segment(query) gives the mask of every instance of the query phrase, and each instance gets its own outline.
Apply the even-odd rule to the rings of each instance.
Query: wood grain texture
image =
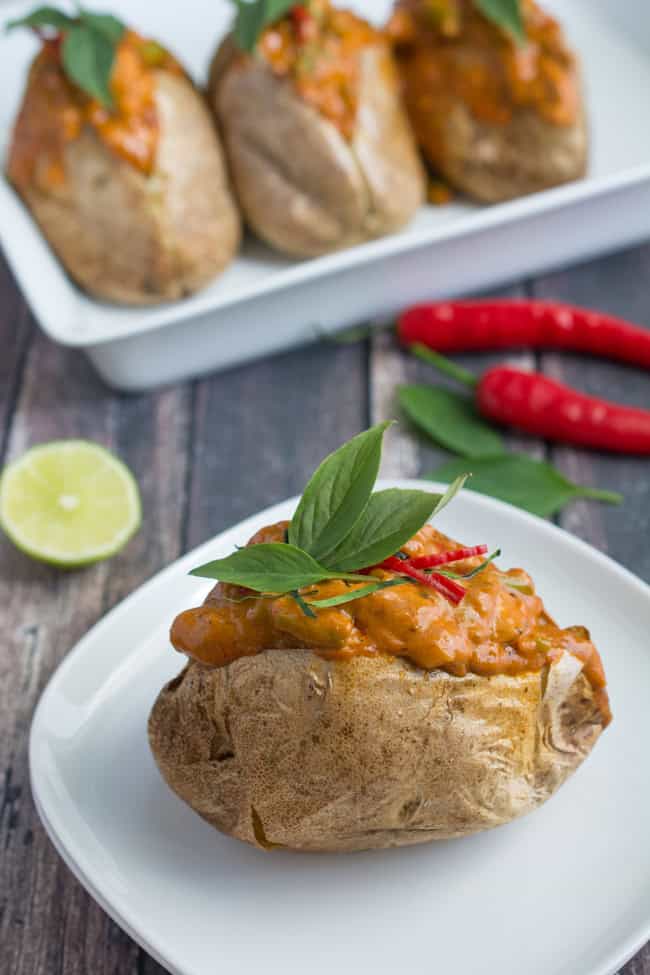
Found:
[[[620,507],[577,501],[561,515],[560,524],[610,555],[650,583],[650,458],[637,458],[557,447],[550,452],[554,463],[574,480],[622,492],[626,500]],[[650,246],[644,246],[537,280],[534,286],[535,296],[596,307],[650,328],[650,298],[647,287],[650,270]],[[597,359],[587,360],[583,357],[547,353],[541,358],[544,371],[555,378],[590,394],[636,406],[650,408],[650,378],[646,371]]]
[[[195,387],[192,417],[192,428],[190,501],[185,540],[189,549],[240,519],[298,492],[323,456],[367,425],[365,362],[365,345],[343,346],[328,342],[318,346],[301,349],[207,379]]]
[[[133,469],[143,494],[144,521],[140,532],[117,558],[85,571],[64,573],[30,562],[0,538],[0,598],[4,637],[0,653],[0,939],[3,948],[0,969],[14,975],[163,975],[164,970],[135,945],[86,894],[56,855],[37,818],[28,786],[27,735],[35,703],[54,668],[77,639],[118,600],[183,551],[246,515],[299,490],[323,454],[372,422],[395,415],[394,388],[398,382],[434,382],[434,372],[397,349],[387,332],[352,347],[325,343],[151,395],[122,397],[105,390],[81,355],[55,347],[37,332],[5,266],[0,262],[0,457],[13,458],[33,443],[66,435],[92,438],[117,451]],[[555,459],[566,469],[626,491],[633,507],[624,514],[607,510],[597,521],[574,505],[575,530],[599,544],[638,573],[647,573],[648,497],[650,478],[645,462],[623,461],[559,450]],[[534,291],[607,307],[650,322],[650,297],[643,294],[642,279],[648,273],[649,248],[535,282]],[[445,457],[403,422],[389,436],[383,473],[409,476],[429,470]],[[649,392],[633,371],[547,359],[544,368],[569,370],[575,381],[636,402]],[[624,968],[624,975],[650,975],[650,952],[647,948]],[[547,448],[542,444],[510,437],[510,446],[542,455]],[[484,369],[495,357],[479,356],[462,359],[469,368]],[[534,366],[534,357],[517,355],[516,361]]]

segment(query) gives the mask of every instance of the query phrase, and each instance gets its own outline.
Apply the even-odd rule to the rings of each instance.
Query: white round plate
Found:
[[[181,669],[183,661],[168,645],[167,629],[175,613],[202,600],[210,584],[186,575],[191,567],[229,552],[264,524],[290,516],[296,499],[276,506],[226,532],[170,566],[108,614],[70,653],[45,690],[32,724],[30,755],[33,792],[44,824],[65,862],[106,911],[136,940],[175,975],[211,975],[236,972],[245,975],[319,975],[354,972],[471,975],[610,975],[650,937],[650,649],[650,588],[598,552],[546,522],[474,493],[464,492],[439,519],[440,528],[463,541],[502,547],[504,566],[524,565],[533,575],[551,613],[562,625],[587,624],[602,653],[609,680],[615,720],[582,768],[545,807],[518,822],[475,837],[396,850],[356,854],[316,855],[258,851],[216,833],[166,788],[147,748],[146,723],[149,709],[161,685]],[[431,482],[393,481],[383,486],[432,488]]]

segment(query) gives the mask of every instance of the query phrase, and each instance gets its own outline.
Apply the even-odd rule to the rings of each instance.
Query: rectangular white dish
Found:
[[[589,177],[579,182],[505,204],[485,208],[458,201],[444,208],[424,207],[410,226],[399,234],[317,259],[290,261],[251,239],[221,279],[191,299],[150,309],[121,308],[91,300],[72,284],[6,180],[0,180],[0,244],[42,328],[57,343],[84,348],[106,382],[120,389],[137,390],[214,370],[313,339],[319,333],[394,312],[409,302],[476,290],[637,242],[647,237],[650,206],[650,130],[647,125],[647,95],[650,90],[650,14],[643,0],[556,0],[546,5],[558,13],[583,61],[591,123],[592,147]],[[227,0],[186,0],[181,12],[175,4],[150,4],[143,0],[113,0],[110,8],[141,30],[169,44],[199,81],[204,78],[207,62],[231,15]],[[0,151],[4,157],[34,43],[25,32],[3,38],[0,65]],[[384,20],[391,0],[351,0],[350,4],[375,21]],[[1,5],[3,20],[20,15],[35,5],[24,0]]]

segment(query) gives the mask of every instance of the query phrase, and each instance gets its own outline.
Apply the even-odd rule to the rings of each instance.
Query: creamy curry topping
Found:
[[[441,669],[459,677],[471,673],[485,676],[540,671],[567,650],[583,662],[585,675],[599,694],[603,708],[607,709],[606,681],[600,657],[583,626],[560,629],[547,615],[529,575],[519,568],[503,571],[491,565],[462,584],[467,592],[458,607],[431,588],[408,582],[333,608],[317,610],[315,618],[308,616],[291,596],[261,597],[234,586],[218,583],[203,606],[180,613],[172,625],[171,638],[174,648],[208,666],[222,666],[239,657],[274,649],[306,647],[323,656],[337,658],[381,653],[404,657],[426,670]],[[410,558],[458,549],[458,544],[426,524],[402,549]],[[334,580],[300,591],[303,597],[325,599],[361,585]],[[284,541],[286,521],[259,531],[248,544]],[[456,572],[466,573],[482,561],[478,556],[453,565]],[[375,568],[370,574],[386,580],[396,574]]]
[[[459,98],[479,121],[506,126],[518,109],[532,109],[547,122],[559,126],[570,126],[577,120],[580,102],[579,81],[575,57],[565,43],[560,25],[531,0],[522,0],[527,43],[519,45],[506,33],[480,13],[473,0],[399,0],[387,30],[395,45],[407,106],[420,143],[434,161],[441,150],[438,126],[448,110],[450,97]]]
[[[79,137],[85,125],[91,126],[110,149],[143,173],[150,174],[154,167],[159,135],[159,126],[155,103],[156,71],[161,69],[182,75],[182,69],[170,54],[158,44],[129,30],[125,32],[117,48],[110,86],[115,107],[109,110],[68,80],[61,65],[60,39],[46,40],[32,65],[25,97],[15,128],[8,164],[9,177],[19,190],[34,186],[46,192],[65,183],[64,149],[67,143]]]
[[[276,76],[290,78],[302,98],[336,126],[347,140],[352,138],[358,106],[360,71],[360,53],[365,47],[382,42],[380,33],[350,11],[333,7],[328,0],[306,0],[305,4],[295,7],[281,20],[264,31],[258,45],[261,52]]]

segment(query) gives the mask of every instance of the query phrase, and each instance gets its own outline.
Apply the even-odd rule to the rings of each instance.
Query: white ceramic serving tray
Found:
[[[174,975],[402,975],[613,975],[650,936],[650,710],[647,705],[650,682],[650,588],[602,554],[547,522],[477,493],[463,492],[435,523],[454,537],[503,549],[503,566],[524,565],[532,574],[552,616],[563,625],[587,624],[600,650],[608,677],[614,720],[582,767],[543,808],[509,825],[468,838],[401,849],[352,854],[265,853],[217,833],[175,796],[162,781],[147,746],[147,715],[161,686],[181,669],[184,660],[168,645],[169,622],[178,611],[202,601],[212,584],[186,575],[195,565],[229,553],[263,525],[292,515],[296,499],[275,506],[228,530],[164,570],[105,617],[66,658],[44,692],[33,721],[30,743],[31,782],[39,812],[55,845],[73,872],[110,915]],[[432,482],[395,481],[383,485],[436,490]]]
[[[443,208],[424,207],[409,227],[399,234],[317,259],[292,261],[251,240],[222,277],[193,298],[151,309],[120,308],[88,299],[71,283],[9,185],[0,178],[0,240],[11,265],[43,329],[58,343],[84,348],[105,380],[117,388],[135,390],[224,367],[250,358],[312,340],[317,334],[394,312],[414,300],[468,292],[639,241],[648,235],[650,206],[650,127],[647,118],[650,83],[650,12],[644,0],[549,0],[548,6],[559,14],[583,60],[592,129],[592,154],[588,179],[503,205],[484,207],[458,202]],[[168,44],[201,82],[211,53],[229,23],[231,7],[226,0],[190,0],[152,4],[146,0],[111,0],[110,7],[134,26]],[[24,31],[0,39],[0,150],[3,156],[35,43]],[[349,0],[349,4],[379,23],[386,18],[392,0]],[[9,19],[33,7],[32,0],[0,4],[0,15]]]

